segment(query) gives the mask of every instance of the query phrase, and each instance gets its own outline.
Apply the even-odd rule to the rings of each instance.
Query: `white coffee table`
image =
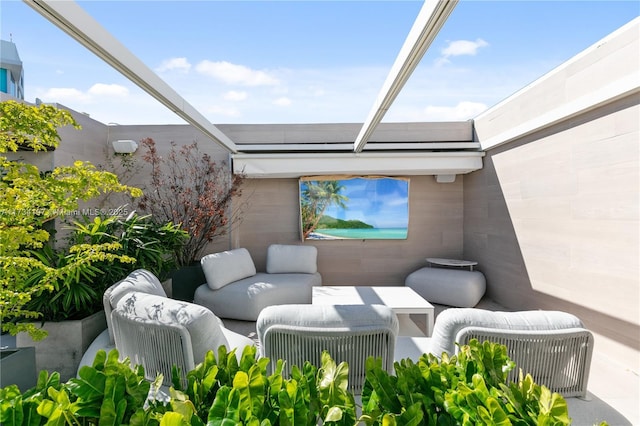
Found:
[[[400,334],[407,336],[431,336],[434,322],[434,307],[411,288],[400,286],[380,286],[376,287],[360,286],[321,286],[312,288],[312,304],[319,305],[362,304],[381,304],[390,307],[398,317],[400,324]],[[426,316],[426,329],[422,330],[410,319],[409,314],[420,314]]]

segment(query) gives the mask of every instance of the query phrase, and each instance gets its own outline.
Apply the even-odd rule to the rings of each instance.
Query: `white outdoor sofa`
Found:
[[[255,322],[263,308],[273,305],[312,303],[312,287],[322,285],[322,279],[317,269],[317,250],[315,246],[273,244],[268,247],[265,272],[257,272],[249,251],[242,248],[206,255],[200,260],[207,282],[196,289],[193,302],[211,309],[218,317]]]
[[[288,375],[293,365],[302,367],[306,360],[319,368],[322,351],[326,350],[337,364],[346,360],[349,368],[349,389],[360,394],[365,378],[365,361],[370,356],[381,357],[383,367],[392,374],[396,339],[399,325],[397,317],[391,308],[381,305],[296,305],[276,305],[265,308],[260,314],[256,324],[261,356],[270,358],[272,362],[270,368],[274,367],[274,360],[285,359],[284,373]]]
[[[565,312],[555,311],[543,311],[497,312],[472,308],[451,308],[443,311],[437,316],[432,337],[399,337],[396,343],[395,360],[410,358],[417,361],[423,353],[431,353],[439,357],[444,353],[451,355],[456,354],[460,345],[467,344],[471,339],[486,340],[506,345],[509,357],[516,363],[516,368],[509,375],[509,381],[517,381],[520,368],[525,374],[530,373],[536,383],[543,384],[553,391],[568,397],[576,396],[586,398],[587,394],[587,385],[593,349],[593,335],[576,316]]]
[[[108,328],[95,339],[83,356],[79,368],[85,365],[91,365],[98,350],[118,349],[121,358],[129,357],[133,365],[143,365],[147,379],[153,381],[158,373],[163,374],[163,386],[171,386],[171,371],[173,364],[180,368],[183,382],[187,372],[203,361],[207,351],[212,350],[216,353],[219,346],[224,345],[230,350],[236,348],[236,355],[239,359],[245,346],[253,346],[254,342],[248,338],[225,328],[221,320],[208,309],[200,305],[168,298],[158,278],[148,270],[138,269],[105,291],[103,299]]]

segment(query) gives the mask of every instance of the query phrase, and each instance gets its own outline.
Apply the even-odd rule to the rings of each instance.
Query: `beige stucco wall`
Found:
[[[325,285],[403,285],[407,275],[417,269],[426,265],[425,257],[461,257],[463,248],[462,243],[463,187],[461,178],[450,184],[437,184],[434,176],[410,176],[409,181],[409,221],[408,238],[404,240],[371,240],[307,241],[303,244],[312,244],[318,248],[318,266]],[[299,179],[251,179],[246,181],[244,193],[245,210],[243,222],[233,234],[231,244],[235,247],[246,247],[251,253],[258,269],[265,268],[266,250],[271,243],[292,244],[301,244],[299,217]]]
[[[630,77],[637,79],[640,60],[637,24],[604,41],[512,98],[477,119],[475,123],[479,141],[496,141],[506,134],[516,137],[488,148],[483,170],[464,176],[464,256],[479,261],[488,283],[488,294],[498,302],[512,309],[556,309],[572,312],[579,316],[596,335],[596,350],[621,362],[637,373],[640,366],[640,229],[639,222],[640,166],[639,162],[640,120],[640,96],[637,85],[628,84]],[[594,93],[612,94],[595,109],[587,108],[545,124],[517,137],[514,128],[551,112],[573,109],[577,100]],[[631,89],[617,94],[612,88],[617,85]]]

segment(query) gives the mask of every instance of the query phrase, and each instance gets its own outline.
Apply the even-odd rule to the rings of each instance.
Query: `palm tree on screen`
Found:
[[[303,237],[307,238],[309,234],[315,230],[320,220],[329,206],[334,205],[346,209],[346,202],[349,198],[340,193],[346,188],[337,180],[327,180],[323,181],[306,181],[301,192],[301,210]]]

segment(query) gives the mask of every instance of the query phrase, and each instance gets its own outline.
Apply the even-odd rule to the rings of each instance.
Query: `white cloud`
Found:
[[[441,56],[437,61],[438,65],[449,63],[449,58],[459,56],[475,56],[480,48],[489,46],[489,43],[482,39],[479,38],[474,41],[466,40],[460,40],[450,41],[446,47],[441,50]]]
[[[74,88],[51,88],[44,92],[44,94],[40,97],[49,102],[50,99],[53,102],[65,103],[72,102],[86,102],[90,100],[90,97],[86,94],[79,90]]]
[[[443,106],[427,106],[423,111],[422,118],[428,121],[464,121],[473,118],[487,109],[487,105],[482,103],[467,101],[462,101],[453,107]]]
[[[200,73],[222,81],[227,84],[233,84],[247,86],[274,86],[280,84],[277,78],[264,71],[254,70],[246,66],[234,64],[224,61],[214,62],[206,60],[201,62],[196,66],[196,70]]]
[[[159,67],[155,69],[158,72],[170,71],[175,70],[184,73],[188,73],[191,67],[191,65],[184,56],[179,58],[171,58],[163,61]]]
[[[244,91],[232,91],[234,90],[226,92],[223,96],[223,99],[231,101],[243,101],[247,99],[248,97],[248,93]]]
[[[281,97],[276,99],[272,102],[272,103],[277,106],[289,106],[292,104],[292,100],[289,98],[285,97]]]
[[[129,92],[128,88],[121,85],[115,84],[110,84],[96,83],[89,89],[88,94],[94,96],[109,96],[124,97],[128,96]]]

